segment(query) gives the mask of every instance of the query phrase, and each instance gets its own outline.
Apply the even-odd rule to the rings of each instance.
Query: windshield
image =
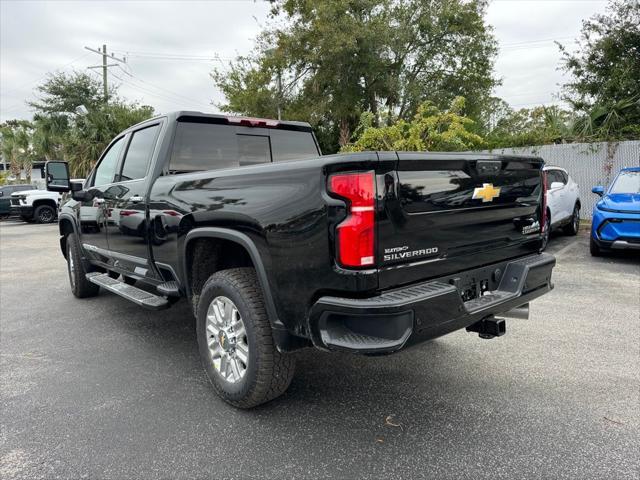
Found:
[[[640,193],[640,171],[622,171],[618,176],[611,188],[609,193]]]

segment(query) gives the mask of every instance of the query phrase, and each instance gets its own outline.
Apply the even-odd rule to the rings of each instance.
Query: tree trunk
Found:
[[[340,147],[341,147],[349,143],[351,135],[349,125],[347,119],[341,119],[340,122],[339,143]]]

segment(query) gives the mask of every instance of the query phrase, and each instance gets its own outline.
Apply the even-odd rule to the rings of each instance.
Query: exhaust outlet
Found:
[[[502,318],[507,318],[527,320],[529,319],[529,303],[527,303],[502,314],[498,315]]]

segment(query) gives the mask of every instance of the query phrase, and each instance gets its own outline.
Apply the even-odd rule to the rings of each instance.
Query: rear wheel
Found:
[[[602,255],[602,252],[600,248],[591,236],[590,241],[590,254],[597,257]]]
[[[262,290],[253,268],[236,268],[218,272],[211,276],[205,284],[198,301],[197,316],[197,336],[201,360],[211,383],[220,397],[228,403],[238,408],[250,408],[269,401],[281,395],[288,387],[294,374],[295,360],[290,354],[281,354],[276,348],[264,303]]]
[[[42,224],[50,223],[54,222],[56,218],[56,214],[55,210],[52,206],[48,205],[40,205],[35,209],[34,213],[34,217],[37,223]]]
[[[99,293],[99,286],[90,282],[86,278],[86,271],[83,264],[81,256],[80,247],[77,238],[73,233],[67,236],[67,259],[69,279],[72,292],[77,298],[85,298],[95,296]]]
[[[570,220],[570,223],[563,228],[565,234],[574,236],[578,234],[580,222],[580,209],[578,205],[575,205],[572,216]]]

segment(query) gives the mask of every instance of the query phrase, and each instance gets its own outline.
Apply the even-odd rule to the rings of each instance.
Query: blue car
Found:
[[[593,187],[592,192],[599,195],[603,198],[594,206],[590,242],[590,251],[593,256],[597,256],[606,251],[615,250],[631,250],[640,251],[640,167],[623,168],[606,192],[603,186]]]

